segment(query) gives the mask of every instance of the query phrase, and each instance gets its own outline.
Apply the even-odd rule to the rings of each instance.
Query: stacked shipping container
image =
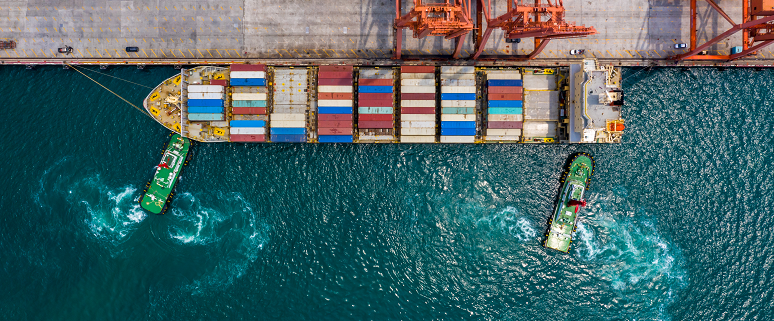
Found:
[[[487,141],[519,141],[521,137],[523,122],[523,102],[522,104],[523,92],[521,73],[517,70],[504,70],[502,71],[488,71],[487,74],[488,85],[487,90],[488,106],[487,111],[487,127],[486,134],[484,138]]]
[[[441,66],[441,143],[474,143],[476,132],[476,93],[475,68],[472,66]]]
[[[525,73],[524,78],[524,124],[522,132],[523,142],[554,142],[557,135],[557,127],[559,119],[559,93],[557,90],[557,78],[555,74],[535,73]]]
[[[354,105],[353,92],[353,70],[352,66],[320,66],[318,76],[318,122],[317,127],[318,141],[322,143],[353,143],[353,109]]]
[[[267,104],[266,69],[266,65],[231,65],[229,75],[232,88],[231,105],[230,141],[235,142],[265,142],[267,129]],[[246,124],[250,124],[257,127],[246,127]],[[236,126],[233,124],[243,124]]]
[[[394,138],[394,78],[392,69],[361,68],[359,72],[358,103],[358,124],[359,140],[362,142],[392,142]]]
[[[189,85],[187,89],[187,119],[190,121],[220,121],[224,120],[224,87],[217,85]]]
[[[294,143],[303,143],[307,141],[307,113],[309,104],[308,101],[308,71],[304,68],[297,69],[287,68],[275,68],[274,73],[273,100],[272,111],[270,118],[270,130],[272,142]]]
[[[401,66],[401,137],[400,141],[403,143],[432,143],[436,142],[436,96],[435,67],[431,66]]]

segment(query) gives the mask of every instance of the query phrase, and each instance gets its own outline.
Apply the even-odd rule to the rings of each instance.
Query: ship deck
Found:
[[[39,63],[55,60],[102,62],[125,61],[132,63],[165,62],[170,64],[193,63],[215,60],[270,59],[285,60],[373,60],[388,59],[393,55],[395,3],[391,1],[359,1],[347,2],[323,0],[313,2],[294,0],[282,2],[263,0],[245,2],[233,0],[180,2],[170,0],[121,2],[100,0],[85,2],[44,2],[28,0],[12,1],[0,4],[0,28],[5,39],[15,39],[18,43],[16,50],[0,50],[0,59],[5,63]],[[683,52],[672,48],[674,43],[689,43],[689,1],[616,0],[604,2],[569,0],[563,2],[567,10],[566,20],[596,28],[599,33],[585,38],[553,40],[532,64],[563,63],[567,60],[571,49],[586,49],[585,56],[628,65],[655,63],[665,64],[664,57]],[[451,54],[453,42],[437,37],[414,39],[409,32],[404,32],[403,51],[406,55],[425,57]],[[730,25],[713,11],[706,2],[699,2],[698,41],[702,42],[724,32]],[[532,41],[510,44],[505,42],[501,31],[495,31],[487,44],[484,55],[508,55],[529,53],[532,49]],[[741,32],[707,49],[710,54],[727,54],[732,46],[741,45]],[[771,50],[764,47],[758,54],[733,63],[764,65],[774,60]],[[724,1],[718,5],[735,20],[741,20],[741,3]],[[464,41],[463,58],[473,54],[473,34]],[[505,12],[506,1],[494,1],[493,16]],[[75,49],[72,55],[58,54],[57,48],[68,44]],[[140,51],[127,54],[126,46],[138,46]],[[411,1],[401,0],[405,9]]]

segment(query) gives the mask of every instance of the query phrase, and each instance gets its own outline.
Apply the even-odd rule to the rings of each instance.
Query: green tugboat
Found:
[[[590,177],[594,174],[594,161],[592,156],[586,153],[578,153],[573,156],[565,172],[562,177],[562,185],[554,214],[549,222],[550,228],[544,246],[553,249],[566,253],[569,251],[572,240],[572,234],[575,229],[577,219],[577,215],[581,207],[587,205],[583,195],[588,187]]]
[[[186,162],[190,146],[190,140],[177,134],[173,134],[163,154],[162,160],[160,164],[156,166],[156,171],[154,177],[147,187],[146,191],[140,202],[143,208],[155,214],[163,214],[169,197],[178,179],[181,171]]]

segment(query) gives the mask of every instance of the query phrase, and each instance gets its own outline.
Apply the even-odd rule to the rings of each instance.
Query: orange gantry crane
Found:
[[[487,23],[486,30],[483,35],[477,39],[477,49],[472,59],[479,59],[493,30],[498,28],[504,30],[506,39],[534,38],[534,50],[528,55],[521,55],[507,56],[511,59],[532,59],[542,51],[551,39],[578,37],[596,34],[597,32],[594,27],[579,26],[564,20],[565,9],[562,0],[553,1],[549,0],[508,0],[507,12],[500,16],[493,19],[490,15],[490,0],[484,0],[480,0],[479,7],[483,9]],[[482,3],[486,1],[486,6]],[[481,19],[479,14],[479,24]]]
[[[679,61],[691,59],[702,60],[714,60],[731,61],[754,53],[761,48],[774,42],[774,0],[742,0],[742,24],[737,24],[712,0],[706,0],[709,5],[721,16],[732,25],[730,29],[703,44],[697,46],[696,0],[690,0],[690,46],[688,52],[668,58],[666,59]],[[744,32],[742,38],[742,50],[738,52],[732,52],[728,55],[697,55],[708,47],[740,31]]]
[[[395,59],[401,59],[402,33],[404,28],[410,28],[413,32],[414,38],[423,38],[427,36],[442,36],[448,39],[455,39],[456,43],[453,58],[459,58],[460,52],[464,41],[464,37],[475,28],[471,18],[471,0],[444,0],[434,3],[424,3],[423,0],[414,0],[414,6],[406,15],[401,15],[401,0],[396,0],[396,15],[395,26],[396,30]]]

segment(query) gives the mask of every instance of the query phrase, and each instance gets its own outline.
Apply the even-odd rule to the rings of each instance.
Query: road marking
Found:
[[[181,54],[181,56],[185,57],[184,52],[183,54],[182,50],[178,49]]]
[[[141,49],[141,50],[144,54],[147,58],[148,57],[147,53],[143,50],[145,49]]]
[[[190,49],[187,49],[188,51],[192,56],[193,57],[195,58],[196,56],[192,53]]]
[[[49,49],[52,54],[52,57],[56,55],[55,54],[52,49]]]
[[[210,53],[212,52],[208,49],[206,49],[206,50],[211,57],[215,57]]]
[[[215,52],[219,54],[218,55],[222,58],[223,57],[219,51],[218,49],[214,49],[217,51]]]
[[[152,53],[154,56],[154,57],[158,57],[154,50],[152,49],[150,49]]]
[[[198,49],[196,49],[199,54],[203,57],[204,57],[204,56],[200,50]]]

